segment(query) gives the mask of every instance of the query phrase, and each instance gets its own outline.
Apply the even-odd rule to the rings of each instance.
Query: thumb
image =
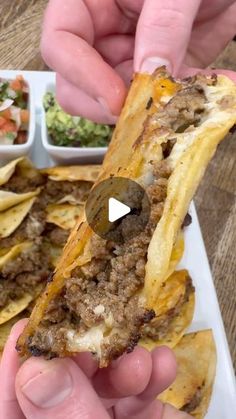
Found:
[[[136,35],[134,61],[134,70],[144,72],[153,72],[158,66],[166,65],[171,73],[176,75],[185,56],[192,29],[192,26],[198,10],[201,0],[190,1],[188,0],[145,0],[144,4],[137,27]]]
[[[31,358],[24,363],[17,374],[16,381],[16,393],[19,404],[24,414],[27,419],[50,419],[54,418],[63,419],[95,419],[108,419],[109,417],[88,379],[72,359],[58,359],[47,361],[41,359]]]

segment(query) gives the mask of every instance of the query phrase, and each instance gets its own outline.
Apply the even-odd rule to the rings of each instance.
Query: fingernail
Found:
[[[142,62],[141,67],[141,72],[153,73],[157,68],[162,66],[166,66],[167,70],[171,72],[171,66],[169,61],[168,60],[153,56],[154,57],[148,57]]]
[[[99,97],[98,96],[97,101],[102,107],[106,116],[107,114],[109,117],[109,123],[111,124],[115,124],[117,121],[118,116],[112,114],[111,110],[108,105],[108,104],[104,98],[103,97]]]
[[[99,103],[103,108],[105,112],[111,114],[111,111],[106,101],[103,97],[98,97],[97,100]]]
[[[50,361],[45,367],[45,361],[38,360],[38,365],[33,365],[33,368],[29,369],[28,374],[24,373],[23,382],[20,380],[21,391],[30,402],[36,406],[42,408],[51,408],[60,404],[71,394],[73,386],[72,378],[65,365],[61,360]]]

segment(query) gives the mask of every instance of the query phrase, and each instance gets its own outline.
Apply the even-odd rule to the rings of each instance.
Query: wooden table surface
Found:
[[[236,134],[229,136],[220,146],[208,170],[195,198],[203,234],[209,259],[214,278],[219,301],[235,368],[236,366],[236,252],[236,166],[235,160],[236,154]],[[0,0],[0,69],[42,70],[46,68],[40,57],[39,46],[42,14],[48,0]],[[232,42],[217,61],[218,67],[236,69],[236,42]]]

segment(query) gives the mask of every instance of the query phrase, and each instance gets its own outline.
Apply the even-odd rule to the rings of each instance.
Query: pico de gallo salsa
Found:
[[[29,88],[27,83],[21,75],[19,75],[13,80],[9,80],[0,78],[0,145],[12,145],[23,144],[27,142],[29,123],[29,111],[28,107],[29,99]]]

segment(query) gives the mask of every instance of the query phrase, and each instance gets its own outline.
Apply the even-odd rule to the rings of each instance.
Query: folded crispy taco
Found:
[[[6,165],[0,168],[0,211],[1,213],[25,201],[38,195],[40,191],[40,183],[41,176],[37,170],[27,158],[22,157],[12,161]],[[1,215],[1,223],[5,217],[4,215]],[[2,233],[0,230],[0,237],[2,237]]]
[[[14,160],[10,162],[4,166],[0,168],[0,186],[1,186],[9,182],[12,177],[16,178],[16,176],[20,178],[18,186],[20,185],[20,183],[28,186],[27,190],[30,185],[37,183],[38,174],[38,170],[34,167],[30,160],[24,157],[20,157],[20,158]]]
[[[49,275],[53,272],[56,262],[62,251],[64,245],[81,211],[81,203],[85,200],[98,172],[98,166],[84,166],[82,170],[77,166],[77,178],[72,167],[53,168],[54,179],[50,179],[51,169],[37,170],[27,158],[20,158],[0,168],[0,195],[3,199],[0,208],[0,325],[9,320],[24,310],[40,293]]]
[[[191,199],[218,144],[236,122],[236,85],[225,76],[209,76],[197,75],[182,81],[172,79],[162,67],[152,75],[136,74],[105,158],[97,184],[103,180],[116,176],[129,178],[140,184],[145,190],[151,204],[151,211],[148,223],[140,235],[129,237],[130,227],[135,228],[137,218],[135,214],[128,214],[116,228],[123,241],[118,243],[98,237],[89,226],[84,211],[72,232],[58,264],[52,280],[39,300],[32,314],[28,325],[19,340],[17,347],[21,355],[42,355],[49,357],[70,355],[82,351],[90,351],[96,356],[101,367],[108,365],[110,361],[126,351],[131,351],[139,340],[143,327],[155,317],[156,302],[162,285],[170,274],[171,256]],[[102,203],[98,200],[94,216],[101,220],[105,213]],[[112,189],[104,191],[108,196],[112,196]],[[104,229],[108,228],[108,223],[104,220]]]
[[[161,400],[165,403],[168,403],[179,409],[188,413],[197,419],[203,419],[207,412],[212,392],[215,375],[216,365],[216,350],[213,335],[211,330],[205,330],[185,335],[174,349],[175,354],[178,366],[177,377],[173,384],[157,398]]]
[[[21,203],[39,194],[40,190],[39,188],[38,188],[31,192],[21,193],[17,194],[13,192],[4,191],[0,190],[0,212],[5,211],[20,203]]]
[[[164,345],[171,348],[175,347],[182,337],[190,324],[191,324],[194,312],[195,302],[195,293],[191,278],[186,270],[179,271],[175,271],[161,286],[154,308],[156,316],[147,324],[142,327],[141,332],[141,337],[139,344],[149,350],[151,350],[158,346]]]
[[[52,167],[40,170],[40,173],[47,176],[51,180],[60,182],[64,181],[68,181],[72,182],[79,181],[91,182],[94,183],[97,179],[102,166],[98,165],[83,165],[79,166],[75,165],[73,166]]]
[[[0,239],[6,238],[10,236],[19,227],[25,218],[27,216],[36,200],[35,196],[31,198],[25,200],[17,205],[14,206],[4,211],[0,212]],[[37,189],[37,196],[40,191],[41,190]]]
[[[71,230],[74,226],[77,220],[81,214],[83,209],[83,208],[82,204],[73,205],[69,203],[62,203],[58,204],[52,204],[48,205],[46,209],[47,213],[47,217],[46,219],[48,223],[51,223],[56,225],[64,230]]]

